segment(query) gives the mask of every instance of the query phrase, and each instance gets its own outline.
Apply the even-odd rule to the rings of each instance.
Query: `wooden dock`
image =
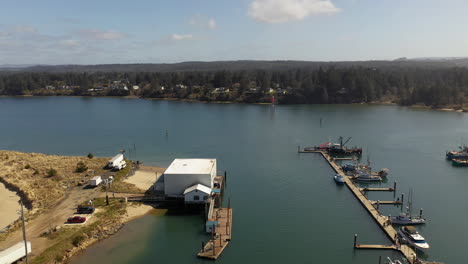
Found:
[[[396,190],[393,188],[369,188],[365,187],[367,188],[360,188],[358,189],[362,192],[377,191],[389,192],[393,192]]]
[[[369,249],[386,250],[397,250],[397,247],[394,245],[380,245],[362,244],[357,244],[356,243],[355,248],[360,249]]]
[[[396,200],[394,201],[372,201],[370,202],[374,205],[399,205],[403,204],[400,200]]]
[[[398,236],[397,232],[392,225],[388,225],[388,217],[381,215],[379,211],[375,208],[373,203],[365,197],[365,195],[361,192],[361,188],[358,188],[353,182],[341,169],[326,152],[319,151],[315,153],[320,153],[333,169],[334,171],[342,176],[344,180],[346,185],[360,202],[393,243],[394,245],[398,244],[396,240],[397,240]],[[397,246],[393,249],[400,251],[411,264],[415,264],[417,260],[417,256],[415,251],[407,245],[399,245],[397,248]]]
[[[216,208],[213,213],[213,217],[218,223],[215,229],[212,233],[212,237],[207,243],[202,245],[202,249],[197,255],[198,257],[203,258],[214,260],[218,259],[221,254],[228,244],[231,239],[232,229],[232,208]]]

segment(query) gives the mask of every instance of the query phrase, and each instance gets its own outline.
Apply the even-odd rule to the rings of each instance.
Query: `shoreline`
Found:
[[[159,98],[144,97],[135,95],[121,96],[88,96],[66,95],[46,95],[42,96],[38,95],[0,95],[0,98],[19,97],[17,98],[26,97],[63,97],[86,98],[111,98],[134,99],[152,100],[169,101],[192,102],[196,103],[211,104],[228,104],[251,105],[274,105],[271,103],[266,102],[260,103],[251,103],[231,101],[203,101],[194,99],[178,98],[173,98],[169,97]],[[338,103],[316,104],[274,104],[279,106],[294,105],[390,105],[413,108],[421,108],[431,110],[449,112],[468,112],[468,108],[466,109],[461,109],[453,108],[446,106],[440,108],[436,108],[432,106],[423,105],[419,104],[407,105],[400,105],[397,103],[389,101],[375,101],[373,102],[347,103]]]

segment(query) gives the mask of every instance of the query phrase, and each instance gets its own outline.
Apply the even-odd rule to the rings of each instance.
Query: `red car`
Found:
[[[75,216],[73,217],[68,218],[68,223],[83,223],[87,220],[86,219],[85,217]]]

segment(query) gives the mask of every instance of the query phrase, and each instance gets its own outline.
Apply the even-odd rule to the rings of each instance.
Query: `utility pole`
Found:
[[[20,199],[21,210],[22,228],[23,233],[23,237],[25,248],[25,254],[26,264],[28,264],[28,252],[26,236],[25,223],[24,217],[24,213],[23,204],[21,200]]]

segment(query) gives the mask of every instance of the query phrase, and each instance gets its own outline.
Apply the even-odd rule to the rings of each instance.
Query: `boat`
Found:
[[[339,174],[335,174],[334,177],[335,182],[338,184],[344,184],[345,182],[343,176]]]
[[[352,178],[353,180],[365,182],[378,182],[383,180],[382,177],[374,175],[371,174],[365,171],[359,170]]]
[[[342,166],[341,167],[344,173],[351,176],[355,174],[359,171],[365,171],[368,173],[369,173],[374,176],[379,176],[383,178],[387,177],[389,172],[390,171],[386,168],[381,169],[381,170],[376,172],[372,172],[370,165],[356,164],[357,165],[350,164],[346,164]]]
[[[430,248],[429,244],[425,241],[425,238],[421,235],[419,233],[415,227],[413,226],[403,226],[405,227],[401,227],[398,231],[398,233],[403,240],[418,249],[423,250],[428,249]]]
[[[468,166],[468,159],[464,159],[454,158],[452,160],[452,165],[462,167]]]
[[[417,225],[424,224],[426,223],[426,219],[421,217],[413,217],[406,213],[401,213],[400,215],[396,216],[390,216],[390,221],[392,224],[401,225]]]
[[[362,148],[356,148],[358,147],[350,148],[345,147],[346,143],[352,138],[350,136],[344,143],[343,141],[343,137],[339,137],[339,143],[335,143],[327,142],[323,144],[321,144],[317,146],[304,148],[304,151],[326,151],[330,154],[341,155],[361,155],[362,153]]]
[[[412,208],[413,192],[411,188],[408,195],[408,201],[407,212],[405,213],[401,213],[400,215],[396,216],[390,216],[389,219],[392,224],[401,225],[419,225],[424,224],[426,223],[426,219],[422,217],[422,208],[420,211],[419,216],[412,216]]]
[[[446,154],[446,158],[447,160],[460,159],[468,159],[468,146],[466,145],[461,145],[463,146],[459,146],[459,151],[451,150],[453,151],[447,151]]]

